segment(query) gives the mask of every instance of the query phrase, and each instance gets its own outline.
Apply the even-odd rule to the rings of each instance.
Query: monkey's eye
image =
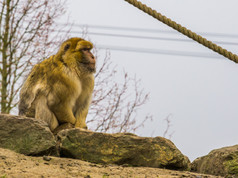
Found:
[[[82,51],[87,52],[85,51],[89,52],[91,50],[88,48],[83,48]]]

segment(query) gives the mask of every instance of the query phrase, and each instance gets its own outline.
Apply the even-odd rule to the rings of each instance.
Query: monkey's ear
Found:
[[[69,50],[71,46],[71,42],[69,41],[65,41],[60,47],[58,53],[57,51],[57,55],[61,57],[63,55],[68,51],[66,50]]]
[[[70,44],[68,42],[64,47],[64,52],[65,52],[70,48]]]

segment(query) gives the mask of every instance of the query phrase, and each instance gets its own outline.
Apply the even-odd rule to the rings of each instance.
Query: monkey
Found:
[[[81,38],[74,37],[76,38],[71,38],[63,42],[57,53],[39,63],[34,66],[23,85],[20,92],[19,111],[19,116],[25,116],[43,120],[47,123],[51,131],[60,130],[58,129],[65,125],[67,129],[70,124],[70,127],[81,128],[87,129],[86,118],[91,100],[94,87],[94,74],[96,70],[96,59],[90,50],[94,47],[92,43]]]

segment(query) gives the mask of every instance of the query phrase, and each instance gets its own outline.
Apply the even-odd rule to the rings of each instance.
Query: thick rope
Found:
[[[155,18],[160,21],[176,30],[181,33],[194,40],[203,45],[216,52],[233,61],[237,63],[238,63],[238,56],[227,50],[219,46],[197,34],[177,23],[166,17],[142,3],[136,0],[124,0],[136,7]]]

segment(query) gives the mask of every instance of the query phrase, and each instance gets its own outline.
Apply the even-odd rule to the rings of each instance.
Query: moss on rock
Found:
[[[135,166],[159,167],[172,169],[183,170],[188,170],[190,165],[188,158],[182,154],[170,140],[160,137],[153,138],[147,137],[140,137],[133,134],[110,134],[100,133],[77,129],[70,129],[68,130],[61,131],[58,135],[60,146],[60,152],[62,156],[75,158],[95,163],[110,164],[117,164],[121,165],[125,164]]]
[[[198,158],[192,163],[192,171],[198,172],[201,173],[211,174],[219,176],[227,176],[225,177],[233,176],[237,177],[238,175],[238,145],[234,145],[236,146],[226,147],[222,148],[211,151],[208,155]]]

